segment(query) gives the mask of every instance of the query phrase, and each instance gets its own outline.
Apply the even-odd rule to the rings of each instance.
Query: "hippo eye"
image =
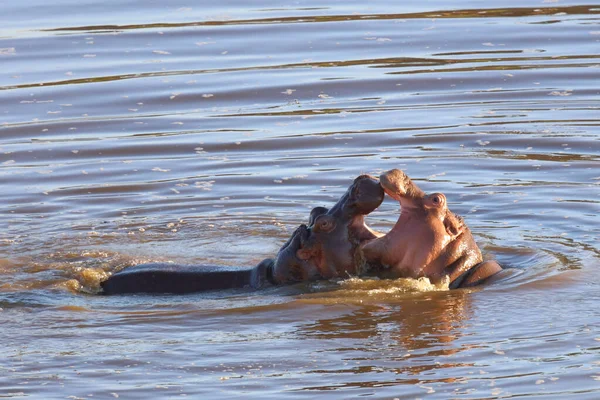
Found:
[[[445,203],[445,199],[443,195],[438,193],[434,194],[432,194],[430,198],[431,204],[434,207],[440,207],[444,206]]]

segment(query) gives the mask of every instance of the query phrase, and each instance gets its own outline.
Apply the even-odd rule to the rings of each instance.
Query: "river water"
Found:
[[[0,12],[0,398],[283,398],[468,399],[491,398],[598,399],[600,388],[600,4],[582,0],[471,1],[406,3],[391,1],[222,1],[209,5],[188,1],[96,0],[4,0]],[[392,168],[403,168],[425,191],[445,192],[452,210],[465,218],[484,253],[508,268],[502,280],[482,288],[448,291],[417,281],[375,281],[352,279],[249,291],[243,290],[181,296],[99,296],[99,281],[120,268],[149,260],[250,266],[274,254],[315,205],[332,205],[359,173],[376,174]],[[398,204],[389,198],[367,220],[376,229],[386,232],[398,217]]]

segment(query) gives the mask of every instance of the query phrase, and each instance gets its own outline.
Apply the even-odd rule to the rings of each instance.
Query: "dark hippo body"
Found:
[[[449,277],[450,288],[473,286],[482,282],[502,269],[495,261],[483,261],[481,252],[464,220],[457,216],[448,209],[445,195],[438,193],[427,195],[400,170],[395,169],[380,175],[380,184],[388,195],[400,202],[401,212],[397,222],[390,232],[383,236],[367,241],[361,246],[362,256],[370,266],[379,271],[379,275],[393,278],[402,277],[427,277],[436,282]]]
[[[117,294],[140,293],[166,293],[181,294],[213,290],[219,290],[237,288],[251,288],[256,289],[269,284],[271,275],[270,266],[264,263],[251,267],[238,267],[195,265],[185,265],[165,263],[149,263],[126,268],[114,274],[107,280],[101,283],[103,293],[108,295]]]

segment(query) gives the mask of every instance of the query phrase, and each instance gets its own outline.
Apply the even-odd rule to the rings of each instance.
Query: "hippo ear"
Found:
[[[312,209],[309,218],[308,226],[310,226],[314,225],[316,218],[323,214],[327,213],[329,210],[325,207],[320,206]]]
[[[311,229],[315,232],[321,232],[328,233],[335,229],[336,225],[336,221],[332,216],[323,214],[317,217]]]
[[[448,213],[444,219],[444,224],[447,234],[452,237],[456,237],[462,233],[464,228],[462,218],[458,217],[452,213]]]

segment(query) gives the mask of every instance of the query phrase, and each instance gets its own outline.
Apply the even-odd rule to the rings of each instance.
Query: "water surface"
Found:
[[[10,0],[0,4],[0,341],[0,398],[178,398],[184,395],[205,398],[499,398],[522,397],[595,399],[600,396],[600,197],[600,4],[587,1],[420,2],[260,2],[222,1],[214,5],[167,2],[72,0],[18,2]],[[425,190],[446,193],[451,209],[465,218],[484,253],[510,269],[500,282],[478,289],[448,291],[416,281],[376,282],[353,279],[248,292],[243,290],[182,296],[122,296],[107,298],[97,295],[99,281],[120,268],[147,261],[252,265],[274,254],[312,207],[332,205],[357,175],[393,169],[402,168]],[[398,216],[398,204],[388,198],[367,220],[377,230],[388,231]]]

